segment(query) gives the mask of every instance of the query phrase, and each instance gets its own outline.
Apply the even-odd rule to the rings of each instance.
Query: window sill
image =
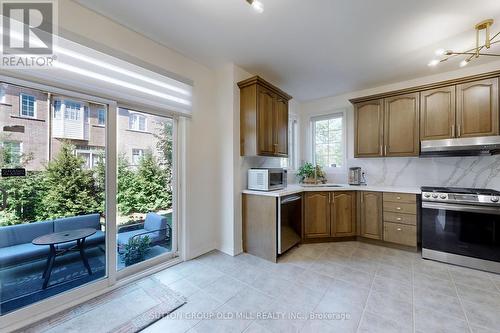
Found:
[[[92,123],[92,127],[105,128],[105,125],[93,124]]]
[[[152,134],[151,132],[138,130],[132,129],[130,129],[130,128],[125,130],[138,133],[151,134]]]
[[[39,119],[34,117],[30,117],[14,115],[10,115],[11,118],[18,119],[30,120],[35,121],[44,122],[47,121],[43,119]]]

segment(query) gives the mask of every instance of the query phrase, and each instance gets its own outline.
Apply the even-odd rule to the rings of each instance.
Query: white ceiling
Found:
[[[462,49],[473,46],[475,36],[473,28],[474,24],[486,18],[497,18],[492,32],[500,31],[500,0],[265,0],[261,0],[265,7],[264,13],[258,14],[243,0],[76,0],[80,3],[162,44],[211,67],[216,67],[228,62],[233,62],[250,72],[261,75],[276,84],[299,100],[304,101],[404,80],[458,68],[459,59],[434,69],[426,66],[437,48]],[[469,67],[489,60],[484,59],[469,63]]]

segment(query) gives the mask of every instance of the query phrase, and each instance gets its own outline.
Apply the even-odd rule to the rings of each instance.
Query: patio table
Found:
[[[42,288],[46,290],[56,257],[70,251],[79,251],[81,259],[88,272],[89,275],[92,275],[92,271],[85,253],[85,239],[90,236],[96,233],[97,229],[87,228],[78,229],[52,233],[35,238],[32,242],[32,244],[49,246],[50,250],[45,269],[42,276],[44,280]],[[76,245],[66,249],[56,249],[56,245],[71,242],[76,241]]]

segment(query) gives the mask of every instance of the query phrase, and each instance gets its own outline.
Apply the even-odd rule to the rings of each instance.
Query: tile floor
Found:
[[[214,251],[156,274],[161,281],[188,298],[188,303],[168,317],[163,319],[146,329],[145,333],[184,332],[315,332],[454,332],[500,332],[500,275],[482,272],[420,259],[420,254],[401,251],[359,242],[344,242],[302,245],[292,250],[276,265],[247,254],[233,257]]]

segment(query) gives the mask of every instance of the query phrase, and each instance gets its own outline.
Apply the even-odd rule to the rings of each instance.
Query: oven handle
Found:
[[[482,213],[487,214],[500,215],[500,208],[496,207],[481,206],[461,205],[454,204],[440,203],[422,202],[422,208],[435,209],[441,209],[446,210],[463,212]]]

